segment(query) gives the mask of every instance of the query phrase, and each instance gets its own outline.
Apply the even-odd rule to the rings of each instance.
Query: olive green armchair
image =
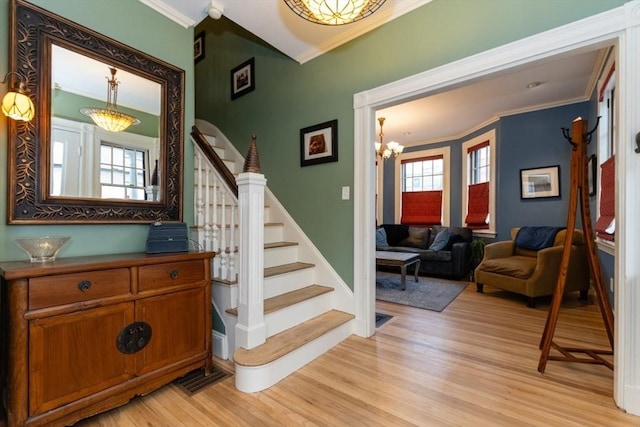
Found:
[[[558,231],[551,245],[542,249],[534,250],[516,246],[515,242],[519,228],[513,228],[511,232],[511,240],[492,243],[485,246],[483,259],[474,272],[474,276],[478,292],[483,292],[485,285],[520,294],[528,297],[527,307],[535,307],[536,298],[546,296],[553,295],[558,278],[566,233],[566,230]],[[590,285],[590,272],[583,234],[581,230],[574,230],[569,267],[565,287],[565,292],[573,292],[580,291],[580,299],[586,299]]]

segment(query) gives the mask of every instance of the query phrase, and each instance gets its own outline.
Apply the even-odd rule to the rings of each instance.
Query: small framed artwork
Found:
[[[255,81],[254,58],[253,57],[231,70],[231,100],[235,99],[248,93],[255,89]]]
[[[194,43],[194,58],[195,64],[202,60],[205,56],[205,35],[204,31],[195,36]]]
[[[334,120],[304,128],[300,130],[300,149],[301,167],[318,164],[338,161],[337,120]]]
[[[589,196],[596,196],[597,176],[597,159],[595,154],[592,154],[588,160],[588,166],[587,170],[588,178],[588,186]]]
[[[520,171],[521,191],[521,199],[545,198],[556,197],[560,197],[560,180],[559,182],[560,167],[558,165],[546,167],[529,169],[523,169]]]

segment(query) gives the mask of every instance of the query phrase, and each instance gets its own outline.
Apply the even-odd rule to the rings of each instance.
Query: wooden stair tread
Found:
[[[269,298],[264,300],[264,314],[266,315],[298,303],[332,291],[335,290],[330,287],[318,285],[311,285],[306,287]],[[226,312],[237,317],[237,308],[226,309]]]
[[[273,276],[287,273],[309,268],[315,267],[315,264],[299,262],[296,262],[287,264],[264,268],[264,276],[265,278]]]
[[[250,350],[241,348],[236,351],[234,355],[234,362],[239,365],[246,366],[261,366],[272,362],[312,341],[328,332],[353,319],[353,315],[336,310],[332,310],[271,337],[263,344]]]
[[[284,247],[292,246],[296,246],[299,244],[296,242],[292,242],[280,241],[282,242],[277,242],[265,243],[264,245],[264,249],[268,249]]]

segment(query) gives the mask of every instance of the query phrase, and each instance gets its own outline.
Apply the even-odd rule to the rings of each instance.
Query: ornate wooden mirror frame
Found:
[[[19,122],[8,120],[9,132],[8,179],[8,224],[90,223],[147,223],[155,220],[182,221],[183,140],[184,136],[184,71],[119,42],[22,0],[12,0],[11,9],[10,66],[25,79],[36,109],[36,117],[30,122]],[[160,151],[160,201],[142,201],[105,199],[53,197],[48,194],[51,127],[51,57],[52,43],[56,44],[156,82],[161,86]]]

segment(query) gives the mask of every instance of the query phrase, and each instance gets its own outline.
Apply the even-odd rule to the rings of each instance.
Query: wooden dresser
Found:
[[[215,253],[209,252],[153,255],[142,254],[124,254],[60,259],[51,263],[8,262],[0,263],[2,316],[1,342],[2,400],[8,426],[37,425],[70,425],[81,419],[126,403],[134,396],[148,393],[195,369],[202,368],[209,372],[211,368],[211,311],[210,262]]]

